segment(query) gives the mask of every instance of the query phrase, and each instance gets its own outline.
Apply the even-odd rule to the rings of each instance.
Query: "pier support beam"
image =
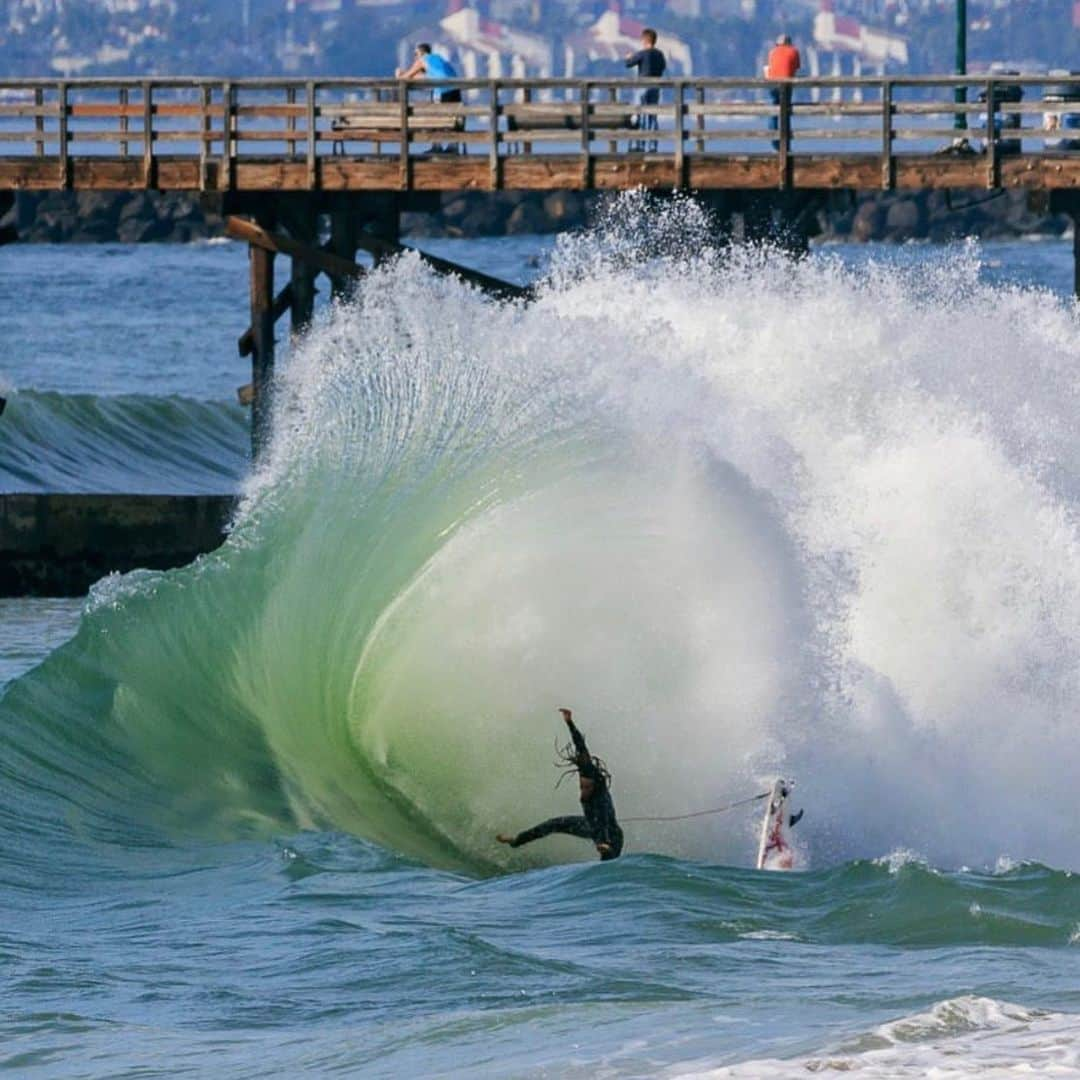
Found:
[[[346,210],[332,210],[330,214],[330,250],[337,256],[349,262],[354,262],[358,247],[356,240],[357,223],[355,215]],[[333,300],[344,300],[350,295],[352,287],[352,278],[342,275],[330,274]]]
[[[1072,214],[1073,226],[1073,247],[1074,269],[1074,294],[1079,301],[1080,299],[1080,208]]]
[[[252,403],[251,436],[253,460],[259,456],[268,435],[274,362],[274,253],[252,243],[249,247],[250,273],[250,294],[252,349]],[[274,221],[266,216],[260,218],[258,224],[265,229],[273,229]]]
[[[1073,229],[1074,295],[1080,301],[1080,194],[1074,191],[1063,190],[1050,193],[1048,209],[1053,214],[1065,214],[1071,218]]]

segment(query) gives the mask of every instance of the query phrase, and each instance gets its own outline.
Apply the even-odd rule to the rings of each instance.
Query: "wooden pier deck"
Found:
[[[462,103],[433,103],[429,85],[391,80],[229,80],[194,78],[150,79],[0,80],[0,190],[188,191],[225,193],[667,189],[732,190],[1007,188],[1080,192],[1080,141],[1058,123],[1077,103],[1055,103],[1054,93],[1080,91],[1080,76],[996,77],[810,78],[785,82],[727,78],[648,81],[661,93],[658,105],[637,105],[643,83],[624,80],[458,80]],[[641,119],[655,117],[658,131],[639,131]],[[970,152],[949,150],[962,137]]]

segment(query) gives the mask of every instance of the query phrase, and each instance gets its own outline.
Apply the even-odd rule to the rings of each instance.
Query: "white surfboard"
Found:
[[[756,869],[782,871],[791,870],[794,865],[794,852],[790,835],[791,824],[789,806],[789,799],[794,783],[783,779],[778,779],[774,784],[763,820]]]

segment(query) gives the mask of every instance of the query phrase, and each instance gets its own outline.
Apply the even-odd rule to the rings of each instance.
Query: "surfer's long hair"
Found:
[[[561,746],[556,738],[555,749],[555,767],[559,770],[560,775],[555,787],[558,788],[567,776],[580,772],[578,761],[578,754],[572,741]],[[610,788],[612,784],[612,776],[604,760],[592,754],[590,760],[602,778],[605,784]]]

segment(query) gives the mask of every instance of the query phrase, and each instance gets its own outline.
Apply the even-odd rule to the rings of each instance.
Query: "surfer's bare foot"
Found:
[[[601,842],[595,845],[599,853],[604,854],[608,854],[611,850],[611,844]]]
[[[499,843],[508,845],[513,843],[513,837],[503,833],[496,834],[496,839]]]

